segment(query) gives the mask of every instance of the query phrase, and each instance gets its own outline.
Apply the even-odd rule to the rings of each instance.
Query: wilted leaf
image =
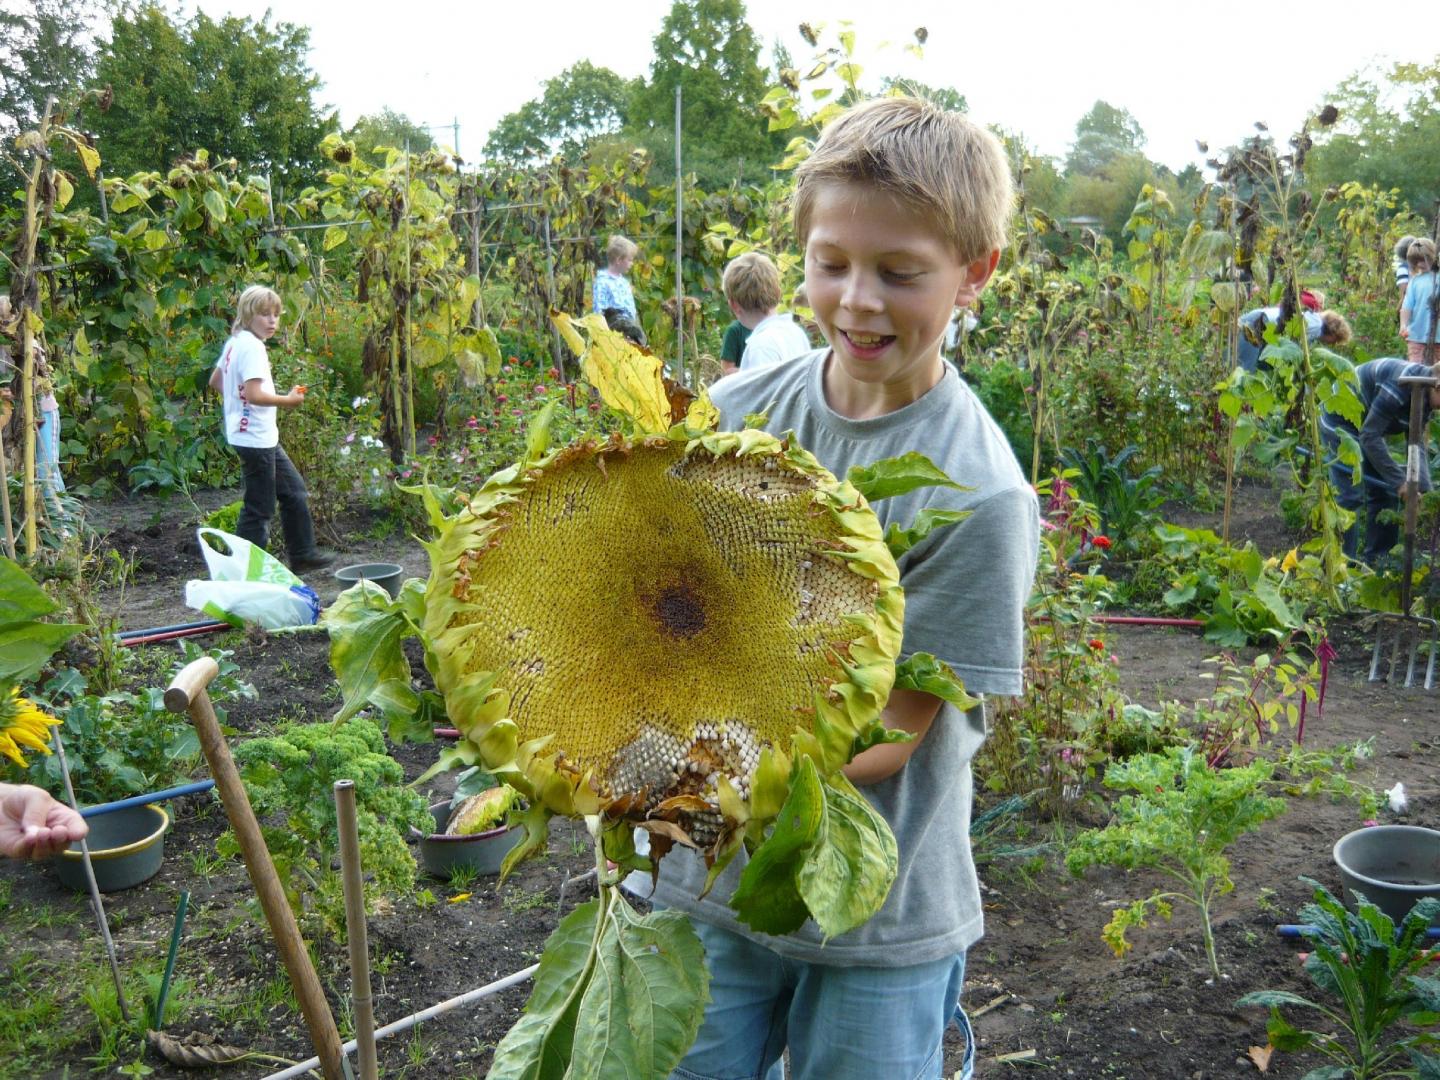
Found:
[[[1273,1046],[1268,1045],[1264,1047],[1251,1046],[1247,1052],[1250,1059],[1261,1073],[1267,1072],[1273,1051]]]

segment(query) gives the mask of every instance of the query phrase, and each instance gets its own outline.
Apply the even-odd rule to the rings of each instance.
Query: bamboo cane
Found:
[[[34,149],[34,159],[26,185],[25,221],[18,267],[18,291],[11,291],[20,320],[22,349],[22,437],[24,536],[27,557],[33,557],[38,547],[35,456],[34,357],[34,334],[29,315],[34,281],[34,259],[38,238],[38,186],[47,160],[51,118],[57,99],[48,96],[38,132],[41,145]]]
[[[338,1030],[288,902],[228,746],[220,730],[206,687],[218,673],[218,664],[210,657],[201,657],[180,670],[163,696],[166,708],[175,713],[187,712],[194,726],[246,864],[248,872],[297,996],[326,1080],[342,1080],[346,1075]]]
[[[334,782],[347,935],[352,976],[352,995],[356,1024],[356,1036],[361,1080],[379,1080],[369,962],[365,903],[361,871],[355,787],[354,780],[345,779]]]

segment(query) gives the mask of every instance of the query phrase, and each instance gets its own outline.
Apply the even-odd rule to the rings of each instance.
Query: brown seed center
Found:
[[[678,584],[665,587],[658,592],[652,604],[652,613],[663,631],[676,638],[689,639],[702,631],[706,624],[705,610],[700,598],[688,584]]]

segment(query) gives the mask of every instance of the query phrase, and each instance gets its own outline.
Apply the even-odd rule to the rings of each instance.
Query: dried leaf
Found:
[[[147,1035],[148,1044],[173,1065],[184,1068],[201,1068],[227,1065],[250,1059],[253,1052],[221,1043],[214,1036],[204,1032],[194,1032],[181,1037],[170,1036],[167,1032],[148,1030]]]
[[[1274,1047],[1268,1044],[1264,1047],[1252,1046],[1248,1049],[1248,1056],[1255,1065],[1260,1073],[1267,1073]]]

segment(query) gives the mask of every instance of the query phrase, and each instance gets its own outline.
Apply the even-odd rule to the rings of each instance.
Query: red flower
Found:
[[[1102,639],[1094,638],[1089,640],[1088,645],[1092,650],[1099,651],[1104,650],[1104,643]]]
[[[1096,535],[1092,541],[1095,546],[1104,549],[1110,549],[1112,546],[1112,542],[1107,536],[1101,535]]]
[[[548,372],[551,379],[558,381],[561,375],[560,370],[556,367],[551,367]]]
[[[507,395],[503,394],[496,395],[496,400],[497,404],[503,405],[509,400]]]

